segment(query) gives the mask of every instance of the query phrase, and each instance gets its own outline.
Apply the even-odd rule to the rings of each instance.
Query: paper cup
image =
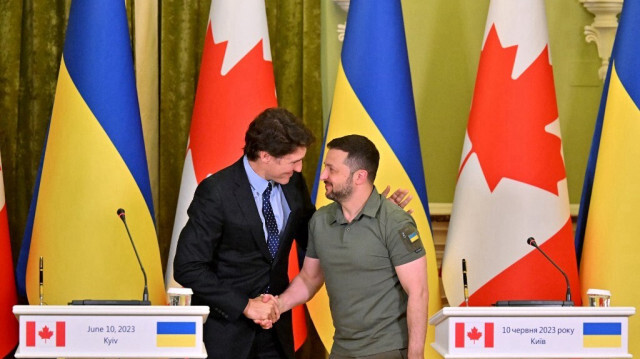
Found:
[[[610,307],[610,299],[611,295],[610,291],[606,290],[598,289],[589,289],[587,292],[588,301],[590,306],[595,307]]]
[[[168,305],[175,306],[191,306],[191,298],[194,292],[189,288],[169,288],[167,292],[167,297]]]

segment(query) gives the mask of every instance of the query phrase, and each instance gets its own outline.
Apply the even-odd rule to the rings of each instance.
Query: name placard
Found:
[[[20,328],[20,342],[17,357],[207,357],[202,342],[202,331],[203,315],[197,314],[198,308],[190,307],[197,311],[190,314],[182,309],[177,310],[183,312],[176,314],[174,307],[131,307],[123,311],[123,307],[57,307],[41,307],[37,308],[27,307],[19,316]],[[28,314],[29,309],[41,312]]]
[[[532,358],[629,358],[628,347],[628,316],[635,312],[635,308],[588,308],[584,307],[570,308],[472,308],[446,308],[434,316],[432,323],[436,325],[436,342],[431,345],[446,358],[504,358],[509,357]]]

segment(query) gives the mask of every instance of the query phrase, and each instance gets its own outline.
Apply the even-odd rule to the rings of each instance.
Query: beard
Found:
[[[352,174],[345,183],[345,184],[339,187],[332,183],[331,184],[333,188],[331,192],[327,191],[326,196],[327,198],[336,202],[340,203],[344,201],[350,197],[353,191]]]

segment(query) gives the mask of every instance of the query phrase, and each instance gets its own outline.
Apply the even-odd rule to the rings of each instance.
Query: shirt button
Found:
[[[346,230],[346,231],[350,231],[350,227],[349,226]]]

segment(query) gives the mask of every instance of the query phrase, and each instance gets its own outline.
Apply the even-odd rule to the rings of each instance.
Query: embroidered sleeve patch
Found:
[[[402,239],[403,244],[404,244],[408,251],[415,252],[419,252],[423,249],[419,234],[416,227],[412,225],[405,225],[400,231],[400,235]]]

